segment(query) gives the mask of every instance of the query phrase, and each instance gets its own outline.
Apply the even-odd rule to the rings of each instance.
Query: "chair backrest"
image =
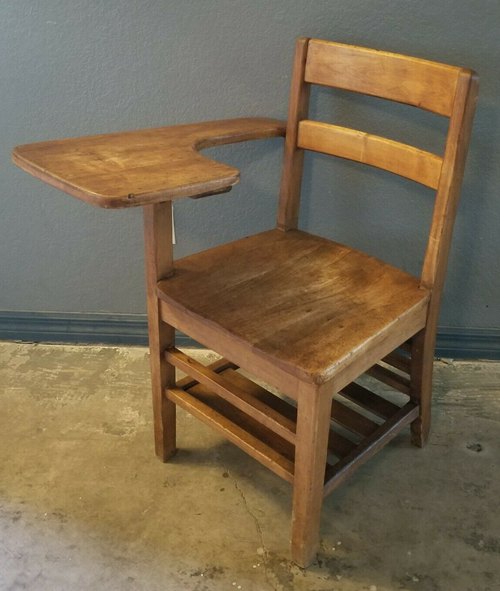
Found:
[[[293,70],[278,218],[278,227],[287,230],[297,228],[302,175],[303,151],[307,149],[357,161],[390,171],[436,190],[436,197],[432,222],[421,278],[422,285],[440,292],[443,284],[449,248],[477,95],[478,79],[473,71],[466,69],[387,52],[315,39],[302,38],[297,41]],[[403,143],[360,131],[308,119],[310,84],[334,87],[387,99],[414,106],[445,116],[450,119],[444,154],[440,156]]]

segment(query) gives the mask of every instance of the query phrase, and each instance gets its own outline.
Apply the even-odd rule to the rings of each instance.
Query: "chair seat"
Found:
[[[166,313],[171,323],[181,330],[186,329],[179,317],[189,318],[190,334],[196,338],[204,334],[228,336],[248,355],[262,357],[292,375],[319,384],[326,382],[338,371],[375,345],[383,345],[387,333],[397,334],[401,342],[410,337],[424,326],[429,292],[421,288],[416,278],[373,257],[341,244],[297,230],[286,231],[271,230],[180,259],[175,262],[175,275],[158,283],[158,297],[167,304]],[[387,352],[398,346],[387,342]],[[196,330],[196,325],[206,327],[205,331]],[[201,341],[208,347],[213,343]],[[184,311],[180,316],[173,311]]]

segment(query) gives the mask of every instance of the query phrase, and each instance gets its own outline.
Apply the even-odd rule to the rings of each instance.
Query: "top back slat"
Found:
[[[305,75],[306,82],[340,88],[391,100],[419,107],[438,114],[447,116],[451,115],[456,86],[461,68],[416,58],[360,47],[314,39],[309,41]]]

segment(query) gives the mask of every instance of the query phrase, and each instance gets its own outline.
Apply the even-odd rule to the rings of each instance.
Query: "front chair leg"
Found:
[[[327,454],[328,436],[330,425],[331,395],[314,385],[304,385],[299,393],[295,458],[295,467],[293,495],[292,530],[291,548],[292,560],[305,569],[314,560],[319,544],[319,533],[321,509],[323,498],[324,482]]]
[[[152,394],[155,451],[156,455],[165,462],[176,453],[176,404],[166,398],[166,388],[175,386],[175,367],[167,362],[164,357],[165,349],[174,345],[174,328],[160,321],[157,326],[149,329],[150,347],[150,359]]]
[[[173,327],[163,322],[161,318],[159,301],[156,293],[158,281],[173,275],[172,228],[172,202],[165,202],[144,207],[144,229],[149,338],[155,445],[156,455],[163,461],[167,460],[176,452],[176,404],[166,398],[166,388],[175,386],[175,368],[164,359],[164,351],[169,347],[174,346],[175,331]]]

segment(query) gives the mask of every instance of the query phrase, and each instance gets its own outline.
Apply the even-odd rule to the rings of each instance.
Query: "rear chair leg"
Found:
[[[305,569],[314,560],[319,544],[320,517],[323,498],[324,482],[327,454],[328,435],[330,425],[331,395],[315,386],[304,385],[299,393],[298,407],[293,498],[291,553],[293,561]]]
[[[411,423],[411,439],[413,444],[419,447],[423,447],[426,443],[429,437],[431,421],[432,383],[435,342],[435,332],[430,329],[425,329],[412,338],[411,351],[411,372],[410,395],[411,399],[419,405],[419,417]]]

